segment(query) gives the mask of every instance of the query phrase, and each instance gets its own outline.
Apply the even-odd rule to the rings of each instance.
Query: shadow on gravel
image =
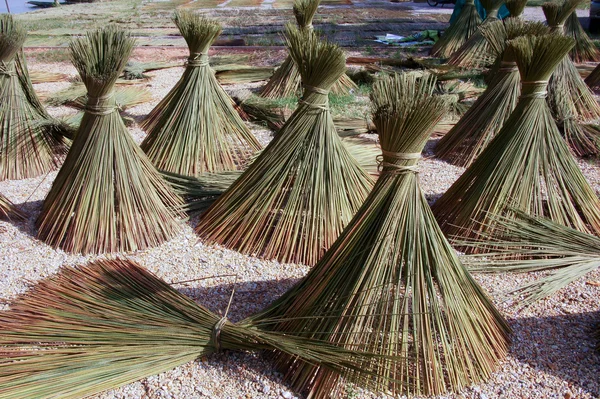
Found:
[[[35,201],[31,201],[15,205],[28,217],[24,221],[14,220],[4,220],[17,228],[21,232],[36,239],[37,229],[35,225],[35,222],[40,213],[43,204],[43,200],[39,200]]]
[[[557,377],[587,392],[594,397],[600,397],[600,351],[596,350],[598,343],[598,337],[597,333],[600,327],[600,311],[548,317],[512,319],[510,323],[514,333],[511,349],[511,355],[534,368]]]

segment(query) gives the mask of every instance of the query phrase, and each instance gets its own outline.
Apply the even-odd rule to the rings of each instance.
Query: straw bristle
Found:
[[[65,133],[68,129],[48,116],[32,88],[21,49],[26,37],[26,32],[22,25],[13,19],[11,15],[4,14],[0,16],[0,180],[9,179],[20,179],[34,177],[52,170],[59,166],[61,156],[66,152],[66,144],[60,133]]]
[[[370,365],[377,388],[394,396],[401,394],[437,394],[460,388],[488,377],[507,350],[508,327],[483,292],[466,271],[439,229],[420,188],[415,170],[417,160],[433,128],[448,110],[442,98],[432,95],[435,81],[429,76],[401,75],[383,79],[375,84],[373,95],[374,119],[383,151],[382,173],[373,190],[357,214],[336,242],[304,279],[263,312],[250,318],[249,324],[287,334],[297,334],[382,355],[402,356],[406,362],[391,362],[384,358]],[[313,398],[344,397],[344,385],[336,375],[280,353],[276,360],[295,388]]]
[[[235,170],[244,166],[252,155],[262,147],[247,127],[233,107],[233,101],[219,84],[208,63],[208,48],[222,31],[219,24],[198,14],[188,11],[176,11],[174,20],[190,48],[190,58],[184,74],[172,90],[150,113],[140,126],[149,134],[140,146],[158,169],[184,175],[197,176],[203,173]]]
[[[502,127],[516,106],[520,93],[521,80],[514,57],[509,53],[505,54],[505,49],[508,41],[523,35],[540,35],[548,32],[548,28],[542,23],[532,23],[514,18],[510,18],[505,21],[496,21],[485,24],[479,28],[483,36],[488,42],[491,50],[501,61],[499,68],[485,91],[451,130],[443,136],[435,148],[435,155],[459,166],[468,167],[481,153]]]
[[[180,230],[181,200],[171,189],[133,140],[123,123],[115,104],[113,86],[122,71],[133,48],[134,41],[128,33],[113,26],[86,33],[82,38],[73,41],[70,46],[72,60],[88,90],[88,101],[82,121],[71,149],[45,200],[38,221],[38,237],[50,245],[72,252],[93,253],[131,251],[157,245],[171,238]]]
[[[97,261],[88,265],[63,269],[57,275],[38,283],[29,291],[14,300],[8,310],[0,313],[0,395],[4,399],[81,398],[172,369],[202,356],[225,350],[278,350],[312,364],[322,365],[351,378],[351,372],[368,363],[373,356],[359,351],[353,352],[309,339],[266,332],[234,324],[197,304],[134,262],[117,259]],[[365,387],[373,385],[367,380],[356,377],[351,379]]]
[[[572,47],[573,39],[558,35],[546,35],[537,37],[525,36],[512,41],[507,51],[512,51],[518,64],[523,86],[523,93],[517,106],[501,130],[477,159],[434,205],[436,216],[446,234],[453,236],[477,237],[482,231],[493,235],[494,226],[488,219],[492,214],[512,215],[510,209],[514,208],[530,215],[548,216],[554,221],[582,231],[600,232],[600,202],[582,174],[559,133],[545,100],[546,83],[556,66]]]
[[[600,52],[596,46],[584,30],[580,22],[576,12],[573,12],[567,19],[565,23],[565,34],[575,40],[575,45],[569,54],[574,62],[596,62],[600,61]]]
[[[473,0],[467,0],[463,6],[457,19],[449,28],[445,30],[441,38],[436,42],[431,51],[431,56],[443,58],[448,58],[464,44],[476,31],[482,21],[476,8]]]
[[[11,201],[1,194],[0,195],[0,219],[19,220],[25,220],[25,214],[18,209]]]
[[[320,40],[313,34],[288,26],[287,43],[307,89],[296,110],[273,140],[248,169],[212,206],[201,219],[196,231],[206,241],[220,244],[247,253],[269,258],[312,265],[334,241],[366,197],[372,185],[371,179],[347,150],[337,134],[329,109],[327,92],[345,71],[345,60],[340,47]]]

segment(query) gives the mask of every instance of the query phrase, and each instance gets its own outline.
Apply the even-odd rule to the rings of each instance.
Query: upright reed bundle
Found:
[[[413,75],[401,75],[382,79],[375,83],[373,95],[374,118],[382,149],[381,175],[369,197],[335,243],[304,279],[263,312],[250,318],[247,323],[263,329],[301,336],[382,355],[400,356],[407,361],[393,363],[384,358],[370,363],[378,389],[394,394],[433,395],[456,389],[487,378],[507,351],[509,328],[502,317],[463,266],[436,223],[418,182],[417,160],[432,130],[446,112],[445,100],[433,95],[434,80],[429,77],[418,78]],[[312,399],[343,395],[343,387],[338,376],[322,368],[302,362],[286,354],[279,354],[278,363],[287,374],[295,389],[307,392]]]
[[[345,60],[342,50],[336,45],[321,41],[317,36],[287,25],[287,44],[291,55],[299,67],[305,90],[296,110],[273,140],[250,166],[212,206],[202,217],[195,231],[208,242],[221,244],[241,252],[286,261],[313,265],[333,242],[358,209],[372,187],[372,180],[349,153],[336,132],[329,108],[328,93],[331,87],[345,71]]]
[[[34,177],[52,170],[59,166],[61,157],[66,151],[66,144],[62,138],[60,129],[55,120],[49,118],[32,89],[25,66],[24,58],[17,56],[26,38],[26,30],[8,14],[0,14],[0,180],[9,179],[20,179]]]
[[[368,379],[352,373],[361,370],[361,363],[367,364],[374,355],[350,351],[310,339],[267,332],[234,324],[202,307],[135,263],[124,260],[101,260],[85,266],[62,269],[59,274],[41,282],[12,302],[9,311],[0,312],[0,395],[3,399],[80,398],[166,371],[200,357],[224,350],[277,350],[309,363],[326,367],[365,387],[373,385]]]
[[[70,44],[71,58],[88,90],[88,100],[83,118],[72,146],[44,202],[42,210],[37,222],[39,227],[38,237],[50,245],[72,252],[95,253],[137,250],[156,245],[174,236],[180,229],[179,220],[181,199],[171,189],[134,141],[124,125],[115,104],[113,87],[133,48],[134,41],[129,34],[113,26],[90,32]]]
[[[430,56],[444,58],[449,58],[456,51],[476,32],[477,28],[482,21],[475,6],[474,0],[466,0],[457,20],[451,24],[449,28],[445,30],[441,38],[433,45]]]
[[[477,29],[459,49],[455,51],[449,59],[447,64],[459,67],[479,67],[491,65],[495,59],[494,54],[490,54],[490,46],[484,36]],[[498,12],[505,0],[480,0],[487,13],[485,19],[479,27],[480,28],[491,22],[498,20]]]
[[[512,52],[506,51],[507,41],[523,35],[539,35],[548,33],[548,29],[543,23],[529,23],[517,18],[509,18],[504,21],[497,21],[482,25],[479,29],[482,35],[488,42],[491,50],[501,61],[499,67],[485,91],[476,101],[452,129],[442,137],[435,148],[435,155],[456,165],[467,167],[472,164],[502,127],[513,111],[517,104],[521,89],[521,81],[516,61]]]
[[[565,22],[564,27],[566,35],[572,37],[575,41],[575,45],[570,53],[571,59],[575,62],[589,62],[593,61],[596,62],[600,61],[600,52],[583,28],[580,22],[576,12],[572,12]]]
[[[521,18],[524,10],[526,6],[528,0],[506,0],[505,3],[507,10],[508,8],[509,14],[509,18]]]
[[[301,87],[301,76],[292,56],[288,55],[283,64],[276,70],[262,90],[260,94],[262,97],[271,99],[291,97],[297,94]],[[312,22],[321,0],[294,0],[293,10],[299,29],[313,32],[313,27]],[[340,78],[332,87],[331,91],[335,94],[347,94],[349,90],[357,88],[356,84],[344,73]]]
[[[562,35],[552,34],[537,37],[527,36],[518,38],[510,42],[507,51],[513,51],[521,74],[522,86],[521,96],[517,106],[498,134],[465,172],[434,205],[433,209],[443,229],[448,236],[478,237],[481,233],[493,234],[496,228],[489,215],[504,215],[510,218],[514,216],[513,208],[530,215],[547,216],[556,222],[583,231],[600,232],[600,202],[582,174],[556,126],[546,101],[547,82],[556,66],[572,47],[573,40]]]
[[[548,88],[548,101],[554,115],[563,131],[565,138],[576,155],[585,155],[596,154],[600,152],[600,140],[593,131],[580,126],[580,122],[590,121],[600,118],[600,107],[589,88],[585,83],[568,55],[558,65],[550,80]],[[564,23],[576,8],[580,4],[586,0],[566,0],[562,3],[546,2],[542,7],[551,31],[564,35]]]
[[[1,194],[0,195],[0,218],[5,219],[17,219],[21,220],[25,219],[25,216],[11,201]]]
[[[217,81],[208,63],[208,49],[221,32],[221,28],[218,23],[190,11],[176,11],[174,20],[189,47],[190,55],[184,74],[172,90],[150,113],[140,126],[149,134],[140,146],[158,169],[180,174],[195,176],[207,172],[234,170],[247,161],[261,146],[234,109],[232,100]]]

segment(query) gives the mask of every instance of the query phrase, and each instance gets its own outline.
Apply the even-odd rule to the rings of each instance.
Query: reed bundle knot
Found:
[[[202,52],[198,53],[191,53],[190,56],[187,61],[187,66],[194,67],[199,67],[208,66],[209,64],[208,52]]]
[[[382,150],[382,155],[377,156],[378,170],[382,173],[394,174],[413,173],[417,174],[417,162],[421,157],[421,153],[399,153]],[[406,161],[415,161],[413,162],[404,162]]]
[[[539,81],[532,81],[528,82],[524,81],[522,83],[522,92],[520,97],[521,99],[530,98],[546,98],[547,94],[548,94],[547,90],[548,80],[541,80]]]
[[[9,77],[13,77],[17,76],[15,68],[15,63],[14,61],[6,62],[2,61],[1,63],[0,61],[0,75],[4,75]]]
[[[88,94],[88,100],[85,109],[85,111],[94,115],[104,116],[110,114],[117,109],[115,98],[114,91],[112,91],[107,94],[103,96],[95,97]]]

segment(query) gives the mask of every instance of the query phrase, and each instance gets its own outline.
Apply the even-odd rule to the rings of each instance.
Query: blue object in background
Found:
[[[460,12],[465,3],[465,0],[456,0],[453,12],[450,19],[450,23],[453,23],[455,19],[457,19]],[[484,8],[481,4],[479,0],[475,0],[475,5],[480,16],[484,20],[487,14]],[[498,15],[500,19],[504,19],[510,14],[508,10],[504,4],[503,4],[499,10]]]

